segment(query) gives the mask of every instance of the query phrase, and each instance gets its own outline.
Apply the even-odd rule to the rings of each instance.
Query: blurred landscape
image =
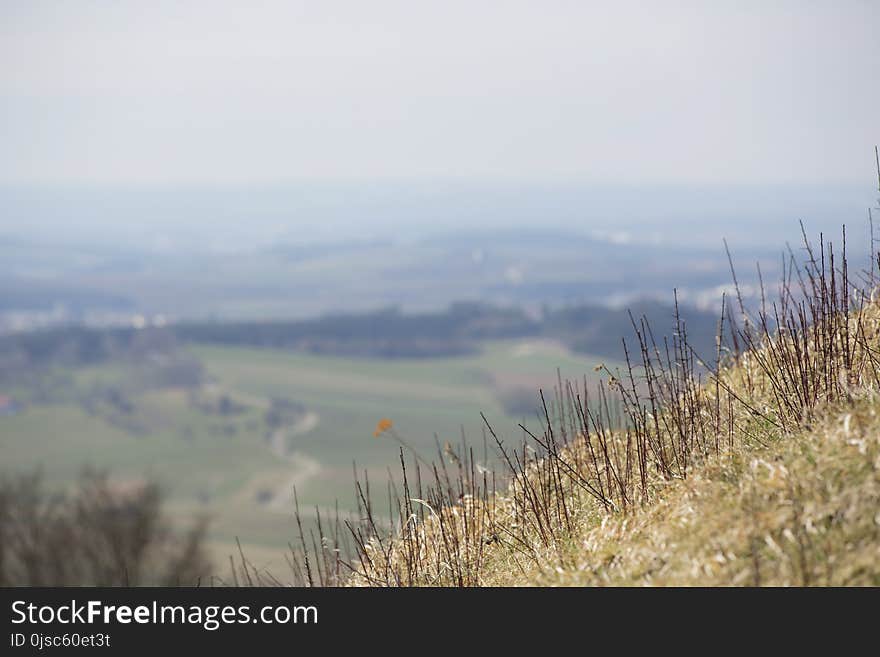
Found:
[[[872,199],[869,186],[614,187],[438,184],[300,185],[285,187],[156,189],[0,187],[0,294],[0,331],[74,322],[96,325],[129,324],[136,315],[154,320],[297,318],[399,307],[411,312],[442,309],[454,302],[471,301],[519,307],[535,316],[545,306],[593,305],[621,307],[642,297],[667,302],[674,287],[683,302],[717,312],[720,287],[731,283],[721,240],[726,236],[737,259],[751,264],[759,259],[770,281],[779,267],[779,247],[797,236],[799,219],[816,233],[839,234],[842,216],[859,221]]]
[[[39,470],[50,489],[70,489],[87,466],[106,470],[123,490],[157,481],[168,494],[167,510],[180,524],[200,515],[209,517],[208,544],[216,564],[223,564],[239,539],[257,563],[283,565],[281,554],[296,532],[292,514],[294,486],[305,517],[315,516],[313,509],[353,508],[353,466],[382,481],[399,445],[371,436],[378,418],[392,417],[396,429],[416,451],[434,455],[440,444],[483,441],[481,412],[508,431],[535,418],[539,389],[551,390],[559,378],[593,381],[598,363],[614,369],[623,359],[621,336],[629,335],[632,315],[649,317],[658,331],[672,332],[674,289],[693,346],[712,359],[722,291],[729,290],[730,272],[721,237],[728,237],[740,264],[739,281],[750,303],[757,301],[757,262],[767,279],[778,278],[782,256],[752,238],[751,218],[780,213],[766,230],[794,233],[799,218],[774,206],[747,208],[728,234],[702,229],[687,195],[666,194],[666,206],[653,205],[641,231],[593,219],[575,220],[574,207],[588,217],[598,216],[587,191],[535,192],[531,209],[513,206],[517,191],[509,189],[474,206],[475,190],[443,195],[449,216],[474,215],[474,228],[447,221],[430,227],[443,208],[411,192],[375,191],[346,208],[324,194],[280,194],[269,207],[264,196],[219,194],[71,191],[53,193],[5,189],[0,199],[3,217],[0,301],[0,388],[3,470],[8,473]],[[837,189],[811,193],[825,196],[828,216],[816,211],[806,218],[811,228],[839,232],[836,219],[865,196]],[[373,210],[400,223],[372,221],[365,231],[355,219]],[[722,190],[703,193],[707,220]],[[538,207],[572,215],[541,222]],[[302,224],[323,227],[327,235],[297,233]],[[851,234],[849,249],[867,249],[867,240]],[[482,216],[507,228],[482,227]],[[166,219],[147,222],[147,208]],[[791,190],[793,208],[804,190]],[[665,220],[681,208],[684,220]]]

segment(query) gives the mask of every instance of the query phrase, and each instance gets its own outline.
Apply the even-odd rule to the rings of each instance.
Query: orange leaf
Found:
[[[378,421],[376,428],[374,432],[374,437],[379,437],[383,433],[391,429],[393,425],[393,423],[389,418],[383,418]]]

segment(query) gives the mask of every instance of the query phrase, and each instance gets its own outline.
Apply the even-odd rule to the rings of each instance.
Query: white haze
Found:
[[[872,146],[877,139],[880,4],[876,2],[723,2],[447,1],[441,2],[330,0],[315,2],[164,1],[60,2],[6,0],[0,10],[0,183],[233,184],[312,180],[484,180],[521,182],[730,184],[753,183],[871,183]]]

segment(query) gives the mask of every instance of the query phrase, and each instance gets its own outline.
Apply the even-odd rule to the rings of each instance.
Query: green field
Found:
[[[203,346],[188,348],[204,367],[206,383],[196,390],[179,387],[128,389],[129,411],[112,415],[104,406],[86,409],[76,393],[100,385],[125,384],[138,374],[120,363],[62,372],[69,397],[27,404],[20,414],[0,418],[0,444],[3,473],[41,468],[50,487],[68,487],[86,466],[106,468],[121,486],[151,479],[161,482],[168,494],[168,508],[181,523],[199,512],[212,517],[210,540],[218,559],[228,556],[238,536],[255,563],[283,569],[282,549],[297,536],[292,514],[292,489],[296,485],[303,509],[331,509],[337,500],[343,509],[353,506],[352,463],[369,470],[372,482],[383,483],[398,457],[398,444],[386,436],[375,438],[372,433],[380,417],[393,419],[395,432],[428,458],[435,454],[435,433],[441,442],[459,443],[463,431],[479,453],[483,452],[482,411],[500,433],[517,437],[516,423],[529,417],[506,410],[499,397],[513,389],[526,399],[532,390],[536,409],[538,387],[553,388],[559,367],[563,377],[592,376],[597,359],[572,354],[556,343],[520,340],[487,342],[479,355],[459,358],[406,360],[355,359],[305,355],[277,350]],[[266,416],[272,399],[293,400],[302,411],[293,423],[270,427]],[[207,411],[192,400],[227,398],[234,402],[236,411],[225,414]],[[26,400],[27,392],[11,390]]]

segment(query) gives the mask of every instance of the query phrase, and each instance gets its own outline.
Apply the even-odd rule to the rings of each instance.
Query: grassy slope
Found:
[[[417,528],[386,543],[368,543],[366,555],[375,565],[349,582],[354,585],[396,583],[455,585],[462,582],[486,586],[578,585],[880,585],[880,380],[877,356],[880,331],[880,306],[872,302],[859,312],[835,314],[829,333],[811,330],[810,347],[799,356],[780,358],[779,338],[767,339],[720,372],[724,388],[697,385],[696,422],[720,434],[722,448],[695,450],[686,476],[649,476],[647,492],[625,510],[609,511],[571,482],[552,458],[536,461],[524,471],[538,489],[537,497],[525,496],[521,473],[510,490],[434,512]],[[561,451],[568,463],[584,463],[585,443],[582,437]],[[713,416],[716,398],[730,404],[730,416]],[[558,490],[565,490],[567,527],[560,522]],[[540,492],[541,483],[561,478],[563,487]],[[804,394],[804,406],[790,403],[795,394]],[[543,510],[536,522],[532,498]],[[849,357],[840,358],[846,340]],[[544,533],[555,523],[551,538]],[[618,447],[627,441],[618,434]]]
[[[650,504],[625,517],[593,518],[556,550],[545,554],[544,567],[520,562],[525,571],[513,568],[503,552],[494,554],[483,582],[488,585],[861,585],[880,586],[880,399],[873,396],[828,411],[822,420],[795,434],[765,436],[766,446],[750,443],[705,463],[686,480],[670,483]]]

